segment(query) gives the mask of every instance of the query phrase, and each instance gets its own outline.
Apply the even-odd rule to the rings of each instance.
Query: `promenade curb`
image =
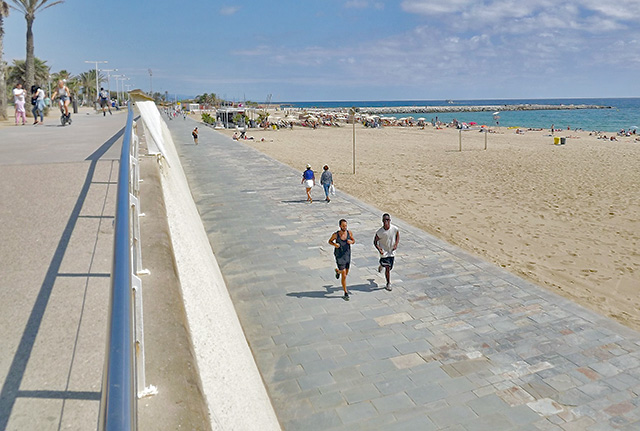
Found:
[[[162,176],[162,185],[173,249],[192,339],[204,392],[209,410],[212,428],[216,430],[239,429],[257,429],[272,430],[281,429],[248,345],[205,231],[193,199],[171,136],[154,103],[146,100],[136,99],[136,105],[140,112],[150,139],[163,139],[155,144],[164,150],[163,157],[159,158]]]

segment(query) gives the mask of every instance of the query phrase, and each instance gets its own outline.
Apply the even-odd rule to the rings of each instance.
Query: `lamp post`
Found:
[[[122,75],[113,75],[113,76],[116,81],[116,97],[118,105],[119,107],[120,101],[120,97],[118,80]]]
[[[149,67],[148,71],[150,78],[150,96],[153,98],[152,80],[152,71]]]
[[[355,176],[356,172],[356,135],[355,131],[356,115],[356,108],[352,106],[351,111],[352,115],[353,133],[352,132],[353,147],[352,151],[353,157],[353,173]]]
[[[105,64],[109,62],[107,61],[85,61],[85,63],[95,63],[96,79],[96,98],[97,100],[99,90],[99,86],[98,69],[98,65],[99,63],[103,63]],[[94,106],[97,110],[97,101],[98,100],[94,101]]]
[[[110,87],[110,72],[116,72],[119,70],[117,69],[100,69],[101,71],[106,72],[107,72],[107,82],[108,86],[109,98],[111,98]]]
[[[124,81],[128,81],[132,78],[127,77],[123,77],[122,82],[123,100],[125,97],[124,90],[124,86],[128,87],[127,88],[127,92],[131,91],[130,90],[131,85],[124,85]]]

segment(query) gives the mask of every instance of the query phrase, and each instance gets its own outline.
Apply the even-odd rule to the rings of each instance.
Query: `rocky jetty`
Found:
[[[415,106],[393,107],[364,107],[359,109],[359,112],[363,114],[375,115],[421,113],[444,113],[467,112],[478,112],[515,111],[546,110],[566,110],[589,109],[613,109],[609,106],[591,105],[566,105],[562,104],[558,105],[536,104],[515,104],[513,105],[495,105],[473,106]]]

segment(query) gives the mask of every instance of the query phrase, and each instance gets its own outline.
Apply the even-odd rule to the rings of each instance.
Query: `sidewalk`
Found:
[[[393,292],[384,291],[384,279],[377,271],[377,255],[371,243],[383,212],[338,191],[331,203],[326,205],[319,187],[313,190],[314,204],[307,204],[298,172],[206,127],[200,127],[200,145],[194,145],[190,136],[194,121],[179,119],[167,122],[179,152],[199,211],[245,332],[283,428],[287,430],[590,430],[634,430],[640,428],[640,334],[576,305],[458,249],[394,218],[392,222],[400,228],[401,241],[392,276]],[[352,295],[350,302],[342,301],[340,283],[334,278],[332,249],[326,242],[342,217],[346,219],[356,239],[348,285]]]
[[[113,250],[113,220],[115,209],[116,179],[126,111],[111,115],[75,114],[72,126],[60,127],[57,117],[47,118],[42,126],[12,126],[0,128],[0,239],[0,293],[2,300],[0,307],[0,430],[26,430],[97,429],[105,349],[110,280]],[[161,194],[157,189],[156,166],[143,160],[143,210],[149,215],[142,220],[144,265],[153,272],[144,278],[148,381],[159,388],[159,395],[139,401],[139,429],[177,429],[180,424],[190,429],[208,429],[191,355],[177,283],[171,272],[172,263],[166,236],[166,222],[163,217]]]

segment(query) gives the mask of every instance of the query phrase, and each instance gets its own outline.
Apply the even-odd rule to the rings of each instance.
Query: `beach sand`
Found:
[[[356,175],[352,174],[352,125],[340,127],[302,128],[275,130],[250,129],[246,134],[256,139],[243,142],[301,171],[310,162],[319,180],[324,163],[330,166],[338,192],[343,191],[447,241],[630,327],[640,330],[640,168],[640,143],[630,138],[619,138],[618,142],[600,140],[586,132],[556,132],[556,136],[567,136],[567,145],[554,145],[549,131],[526,131],[523,135],[505,127],[488,134],[488,150],[484,152],[484,132],[463,131],[463,151],[459,152],[459,132],[454,129],[399,127],[372,129],[356,126]],[[324,205],[319,187],[313,194],[319,198],[318,205]],[[234,130],[223,130],[230,137]]]

